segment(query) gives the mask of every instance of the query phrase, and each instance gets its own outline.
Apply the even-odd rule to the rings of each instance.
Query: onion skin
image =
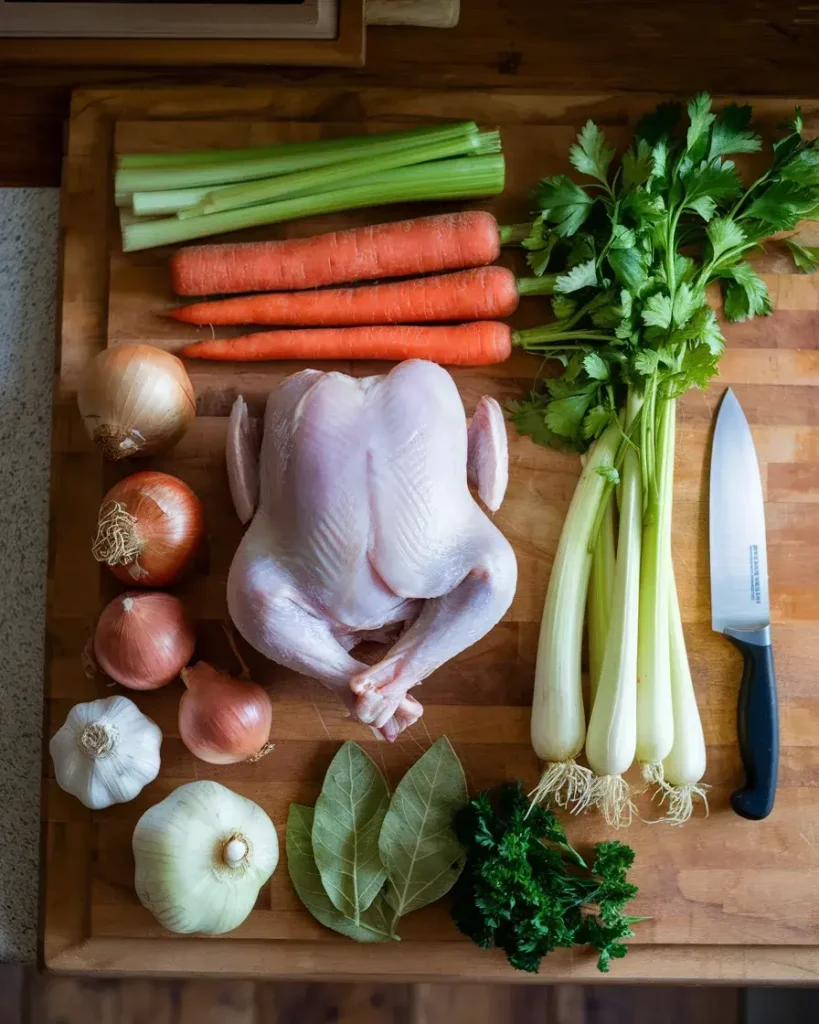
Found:
[[[114,680],[125,687],[136,690],[150,690],[160,688],[173,680],[191,659],[195,645],[194,631],[178,598],[158,591],[129,591],[110,602],[100,616],[94,634],[94,656],[99,666]]]
[[[212,764],[233,764],[263,755],[266,751],[272,725],[272,704],[266,691],[256,683],[235,678],[214,668],[205,662],[199,662],[190,668],[183,668],[181,674],[186,687],[179,706],[179,733],[187,748],[198,758]]]
[[[136,520],[133,524],[126,524],[124,528],[130,548],[137,547],[137,554],[116,561],[95,546],[94,556],[107,564],[115,576],[127,584],[145,587],[165,587],[177,581],[191,565],[200,547],[204,534],[204,515],[201,502],[189,486],[174,476],[156,471],[143,471],[128,476],[118,483],[105,495],[100,510],[100,519],[115,503]]]
[[[131,456],[146,456],[168,449],[180,439],[195,417],[195,393],[183,364],[176,356],[150,345],[117,346],[103,350],[86,367],[78,392],[78,405],[89,435],[107,459],[114,461]]]

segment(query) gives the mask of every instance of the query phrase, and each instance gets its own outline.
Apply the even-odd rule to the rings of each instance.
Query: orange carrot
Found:
[[[292,330],[264,332],[226,339],[205,340],[186,346],[178,354],[185,357],[213,360],[257,361],[268,360],[383,360],[396,361],[414,358],[426,359],[446,365],[487,365],[503,361],[511,354],[511,329],[503,323],[484,321],[452,326],[377,326]]]
[[[517,280],[512,272],[498,265],[397,282],[348,288],[257,294],[188,305],[170,311],[168,315],[180,321],[199,325],[260,324],[299,326],[333,326],[482,320],[506,317],[516,310],[521,294],[546,294],[552,292],[553,280],[550,276]]]
[[[498,257],[502,241],[515,237],[515,229],[500,229],[494,217],[487,212],[471,211],[363,227],[306,238],[267,242],[201,245],[182,248],[171,257],[172,288],[178,295],[200,295],[315,288],[320,286],[390,277],[409,276],[490,264]]]

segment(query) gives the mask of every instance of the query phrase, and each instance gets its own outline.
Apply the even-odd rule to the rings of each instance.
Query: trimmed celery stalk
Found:
[[[140,216],[152,216],[174,214],[183,209],[194,207],[205,199],[210,193],[210,188],[206,186],[196,188],[168,190],[152,192],[135,192],[131,197],[131,203],[134,213]]]
[[[183,219],[229,210],[316,192],[325,192],[369,179],[373,174],[435,160],[470,155],[500,153],[500,137],[498,132],[490,132],[411,147],[395,152],[297,172],[247,184],[226,187],[212,192],[195,207],[180,210],[178,216]]]
[[[278,143],[273,145],[226,149],[215,149],[167,153],[123,154],[117,158],[117,170],[125,170],[194,167],[218,163],[225,164],[286,155],[292,157],[314,154],[322,154],[328,151],[359,150],[371,143],[374,138],[381,140],[415,138],[438,131],[441,126],[424,126],[419,128],[392,132],[290,143]],[[478,130],[474,122],[457,122],[458,127],[469,124],[474,132]]]
[[[123,251],[134,251],[254,226],[266,225],[314,215],[382,205],[390,203],[475,198],[497,195],[504,189],[505,165],[503,155],[468,157],[432,162],[373,175],[367,182],[326,193],[295,198],[183,220],[174,217],[130,225],[123,232]]]
[[[287,145],[277,147],[277,151],[266,155],[228,162],[220,161],[189,166],[125,169],[117,170],[115,177],[115,193],[128,193],[223,185],[228,183],[253,180],[341,162],[366,156],[374,156],[449,139],[464,138],[478,133],[477,127],[472,121],[398,133],[392,136],[370,135],[351,140],[339,139],[308,151],[302,150],[295,152]]]

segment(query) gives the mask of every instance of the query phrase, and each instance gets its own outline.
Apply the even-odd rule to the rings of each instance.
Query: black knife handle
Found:
[[[725,630],[725,634],[743,654],[744,666],[738,701],[738,735],[740,750],[746,774],[745,786],[732,794],[731,805],[738,815],[751,820],[761,820],[768,816],[773,808],[777,784],[779,753],[779,723],[776,679],[769,627],[758,630]]]

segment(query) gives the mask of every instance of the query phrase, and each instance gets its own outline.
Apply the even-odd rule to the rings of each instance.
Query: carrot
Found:
[[[257,361],[266,360],[383,360],[396,361],[414,358],[426,359],[446,365],[487,365],[504,361],[511,353],[512,336],[510,328],[503,323],[484,321],[454,326],[377,326],[292,330],[258,333],[227,339],[204,340],[187,346],[178,353],[184,357],[214,360]]]
[[[498,256],[502,242],[520,237],[517,228],[501,229],[492,215],[479,210],[363,227],[306,238],[267,242],[201,245],[182,248],[171,257],[172,288],[178,295],[200,295],[315,288],[320,286],[389,277],[410,276],[491,264]]]
[[[479,320],[507,317],[517,308],[521,294],[551,293],[554,280],[548,276],[517,280],[512,272],[497,265],[397,282],[349,288],[257,294],[188,305],[170,311],[168,315],[179,321],[200,325],[253,324],[270,324],[297,326],[333,326]]]

